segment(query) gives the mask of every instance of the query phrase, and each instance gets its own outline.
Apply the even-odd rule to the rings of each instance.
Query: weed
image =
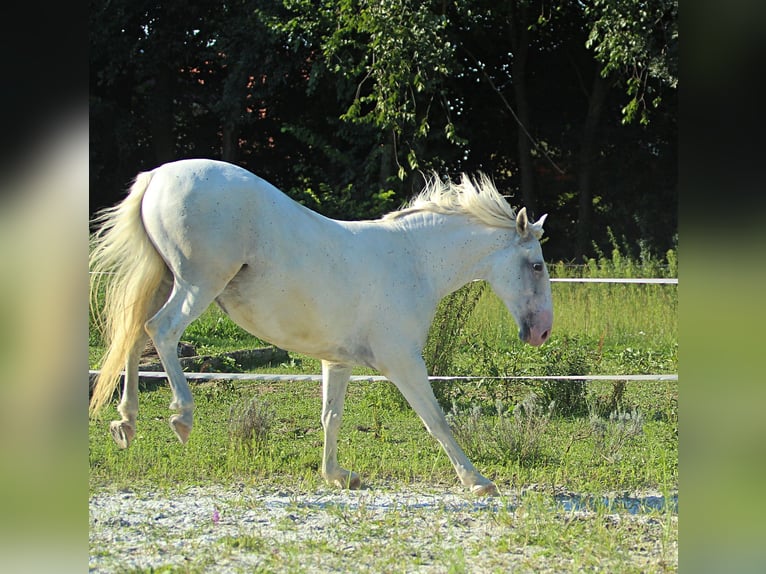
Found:
[[[673,366],[668,359],[672,359],[677,351],[675,344],[673,347],[662,352],[652,349],[643,349],[630,346],[618,351],[617,361],[621,364],[625,373],[642,374],[649,374],[664,371]]]
[[[636,409],[631,411],[613,411],[606,419],[593,412],[589,420],[594,438],[594,453],[610,464],[619,461],[624,446],[632,439],[643,433],[644,417],[640,410]]]
[[[577,337],[564,337],[556,338],[542,351],[545,358],[544,371],[545,376],[561,376],[584,375],[589,374],[589,369],[591,350]],[[587,412],[586,395],[586,382],[582,380],[543,380],[540,385],[540,391],[543,398],[548,401],[556,403],[558,415],[566,416],[581,416]]]
[[[542,437],[548,429],[551,418],[557,406],[555,400],[549,402],[547,408],[542,407],[546,400],[531,392],[521,403],[517,404],[513,410],[514,434],[518,435],[519,447],[519,460],[525,461],[537,458],[541,450]]]
[[[447,574],[463,574],[469,571],[464,551],[462,547],[458,546],[454,551],[449,554],[448,559]]]
[[[546,409],[542,405],[540,397],[532,393],[510,410],[506,410],[500,400],[495,404],[496,414],[489,416],[482,413],[482,408],[475,404],[467,410],[462,410],[455,402],[447,417],[457,439],[473,457],[506,460],[510,459],[529,464],[540,457],[542,439],[549,425],[554,409],[554,403],[550,403]]]
[[[445,298],[438,307],[429,332],[423,355],[429,374],[434,376],[454,374],[453,366],[454,358],[468,319],[479,301],[486,287],[486,283],[482,281],[477,281],[468,284]],[[434,393],[442,406],[450,404],[446,396],[447,387],[443,381],[434,381],[433,386]]]
[[[218,541],[222,544],[228,547],[239,550],[244,550],[250,552],[266,552],[270,547],[270,543],[265,539],[256,535],[240,534],[236,536],[224,536]]]
[[[383,421],[385,414],[393,410],[398,411],[405,410],[408,406],[406,400],[396,386],[389,382],[372,383],[364,389],[364,395],[363,404],[370,409],[372,421],[372,430],[376,439],[385,439]]]
[[[229,434],[233,442],[246,448],[249,452],[262,450],[266,443],[275,421],[276,411],[270,404],[254,397],[243,403],[233,405],[230,410],[229,421]]]

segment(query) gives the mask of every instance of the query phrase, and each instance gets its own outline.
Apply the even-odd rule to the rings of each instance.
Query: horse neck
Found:
[[[408,232],[418,247],[418,261],[431,279],[433,287],[439,299],[453,292],[473,280],[484,279],[488,256],[507,245],[508,229],[495,228],[479,223],[464,216],[435,214],[430,218],[424,218],[420,224],[412,227]]]

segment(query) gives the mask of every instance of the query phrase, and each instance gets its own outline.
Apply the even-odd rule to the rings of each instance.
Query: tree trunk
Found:
[[[238,136],[237,126],[234,120],[224,120],[222,128],[222,155],[221,160],[236,163],[238,156],[239,148],[237,144]]]
[[[589,98],[588,112],[585,121],[578,160],[578,215],[576,231],[576,256],[585,259],[589,241],[591,237],[590,233],[593,208],[592,176],[598,149],[596,136],[609,86],[609,80],[601,76],[600,71],[596,69],[592,88]]]
[[[394,150],[393,139],[380,143],[380,166],[378,178],[379,189],[387,189],[389,185],[388,179],[394,175],[394,168],[395,164],[394,157]],[[392,138],[397,136],[392,134]]]
[[[175,154],[173,107],[173,75],[169,67],[162,65],[158,67],[154,88],[151,94],[148,115],[151,119],[151,133],[156,163],[159,165],[176,159]]]
[[[248,80],[248,61],[244,56],[232,61],[227,68],[227,74],[223,83],[221,97],[215,108],[221,123],[221,159],[233,163],[239,159],[239,137],[242,124],[242,118],[246,113],[245,108]]]
[[[528,100],[526,76],[526,69],[529,44],[528,17],[528,7],[525,3],[512,11],[510,25],[511,43],[513,51],[512,70],[512,80],[514,91],[517,117],[520,123],[529,131],[531,126],[530,111]],[[536,205],[534,187],[534,177],[531,152],[532,148],[530,140],[521,126],[517,126],[517,145],[518,145],[521,193],[522,202],[530,217],[534,217]]]

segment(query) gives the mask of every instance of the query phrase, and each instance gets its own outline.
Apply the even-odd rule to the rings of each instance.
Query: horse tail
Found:
[[[100,211],[93,222],[100,225],[99,230],[92,236],[89,260],[90,268],[90,298],[93,317],[104,338],[107,348],[89,405],[89,412],[92,417],[111,399],[131,349],[145,333],[144,324],[156,310],[153,306],[157,291],[169,271],[165,263],[151,242],[145,230],[141,214],[142,200],[153,176],[153,172],[144,172],[137,176],[127,197],[118,205]],[[99,301],[103,296],[103,306],[99,305]]]

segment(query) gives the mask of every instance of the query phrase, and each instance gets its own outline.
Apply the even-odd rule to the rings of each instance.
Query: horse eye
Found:
[[[543,269],[543,264],[541,263],[533,263],[532,267],[535,272],[541,272]]]

